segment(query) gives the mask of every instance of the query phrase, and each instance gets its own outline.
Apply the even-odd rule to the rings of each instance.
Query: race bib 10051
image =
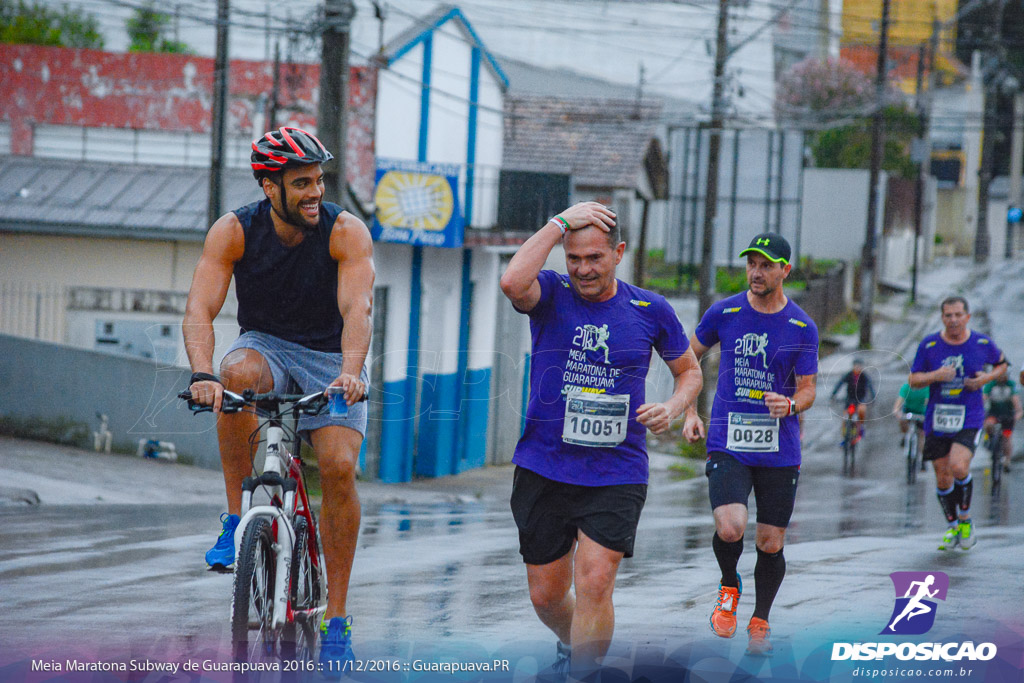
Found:
[[[566,396],[566,404],[562,440],[567,443],[592,447],[608,447],[620,445],[627,437],[630,395],[596,394],[586,393],[579,391],[571,391]]]

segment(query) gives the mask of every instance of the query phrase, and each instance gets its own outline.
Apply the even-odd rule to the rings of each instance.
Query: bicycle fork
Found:
[[[268,517],[275,525],[277,530],[274,536],[273,548],[275,559],[275,571],[272,628],[282,628],[287,620],[292,554],[295,541],[295,534],[291,519],[294,512],[297,483],[294,479],[282,477],[280,472],[282,461],[280,451],[284,433],[280,427],[270,426],[268,430],[267,456],[265,460],[265,470],[262,475],[246,477],[243,481],[242,514],[234,538],[236,558],[240,550],[240,545],[248,525],[257,517]],[[275,487],[284,493],[282,506],[270,504],[251,507],[253,494],[259,486]]]

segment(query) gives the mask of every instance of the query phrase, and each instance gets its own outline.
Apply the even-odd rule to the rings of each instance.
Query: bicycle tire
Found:
[[[848,417],[844,419],[842,434],[843,438],[842,444],[843,448],[843,459],[842,474],[846,475],[852,472],[853,444],[855,429],[852,425],[852,420]]]
[[[855,468],[855,457],[857,441],[856,440],[856,425],[850,428],[853,435],[850,441],[849,453],[850,461],[848,475],[853,476]]]
[[[316,533],[310,534],[307,521],[299,516],[295,525],[295,540],[290,571],[291,583],[289,590],[289,599],[293,611],[314,609],[320,602],[320,576],[322,569],[319,562],[319,547]],[[282,635],[281,648],[282,659],[313,661],[317,642],[317,625],[309,620],[295,619],[285,625]],[[312,558],[315,556],[318,560],[315,564]]]
[[[918,449],[918,439],[916,426],[912,424],[911,429],[907,436],[907,481],[908,485],[912,485],[916,482]]]
[[[992,450],[992,489],[999,488],[1001,482],[1002,466],[1003,435],[1000,427],[997,425],[998,432],[995,437],[990,443]]]
[[[262,516],[253,520],[247,527],[240,545],[234,574],[232,608],[232,638],[236,659],[240,661],[253,661],[278,655],[278,635],[272,627],[276,562],[273,546],[274,541],[270,521]]]

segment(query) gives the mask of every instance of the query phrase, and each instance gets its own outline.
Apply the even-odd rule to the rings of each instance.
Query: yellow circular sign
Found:
[[[419,229],[433,231],[443,231],[450,221],[454,210],[454,197],[447,179],[443,176],[421,173],[391,170],[385,173],[378,183],[374,198],[377,218],[382,226]]]

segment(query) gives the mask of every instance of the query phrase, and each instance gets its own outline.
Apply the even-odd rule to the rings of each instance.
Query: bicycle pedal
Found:
[[[225,567],[224,565],[216,564],[218,565],[209,566],[208,569],[209,572],[223,574],[234,574],[234,567]]]

